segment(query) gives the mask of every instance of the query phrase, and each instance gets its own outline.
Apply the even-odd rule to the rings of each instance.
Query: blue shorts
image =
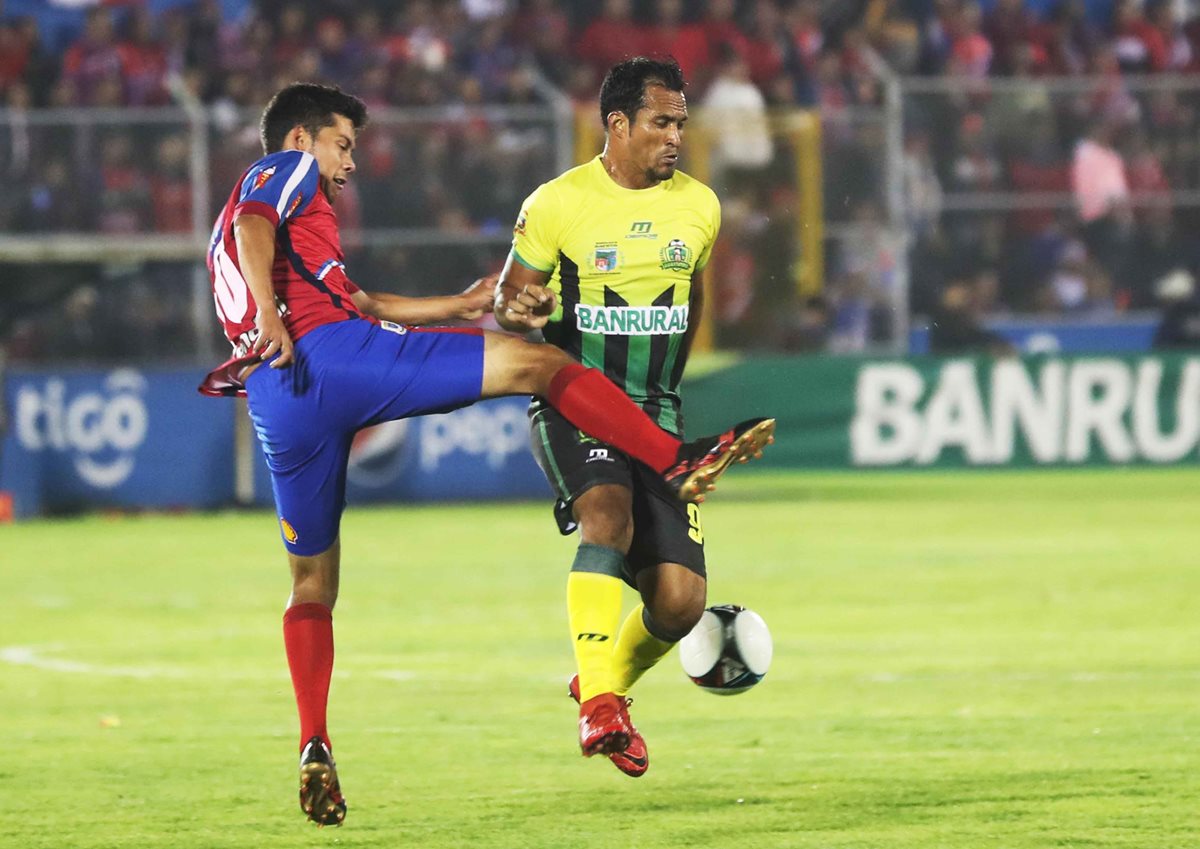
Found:
[[[482,390],[484,338],[481,331],[471,328],[404,328],[389,324],[387,328],[362,320],[349,320],[317,327],[296,341],[294,363],[282,369],[259,366],[246,380],[249,411],[267,460],[283,539],[288,552],[303,556],[317,555],[330,547],[337,539],[344,503],[350,443],[359,429],[385,421],[454,410],[478,401]]]

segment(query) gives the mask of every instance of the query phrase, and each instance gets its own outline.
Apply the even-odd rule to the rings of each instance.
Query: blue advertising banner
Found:
[[[984,326],[1008,341],[1021,353],[1036,354],[1063,353],[1134,353],[1150,351],[1161,317],[1158,313],[1139,313],[1111,319],[1012,319],[987,321]],[[909,354],[930,354],[930,331],[928,326],[914,326],[909,333]]]
[[[552,492],[531,454],[527,415],[528,399],[523,397],[492,399],[446,414],[389,422],[361,431],[352,444],[347,480],[347,500],[350,504],[389,501],[435,501],[510,498],[552,498]],[[273,503],[267,465],[256,442],[255,475],[255,502],[266,506]]]
[[[0,456],[0,489],[12,493],[16,516],[81,507],[155,508],[211,507],[229,503],[233,489],[234,462],[232,444],[234,406],[200,396],[195,390],[201,376],[199,369],[153,370],[124,368],[113,370],[9,370],[4,388],[8,422]]]

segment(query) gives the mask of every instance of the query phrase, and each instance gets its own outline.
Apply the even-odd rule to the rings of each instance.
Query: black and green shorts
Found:
[[[698,505],[681,502],[653,470],[613,447],[583,433],[551,407],[535,404],[530,410],[532,447],[536,459],[558,497],[553,511],[561,534],[568,535],[578,528],[573,513],[573,502],[592,487],[603,484],[618,484],[631,490],[634,530],[631,548],[627,558],[625,580],[636,589],[635,576],[640,570],[665,562],[678,563],[701,576],[705,576],[704,540]]]

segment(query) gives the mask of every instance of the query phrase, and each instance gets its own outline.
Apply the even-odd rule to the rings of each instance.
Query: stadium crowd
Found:
[[[254,116],[271,92],[296,78],[337,83],[379,108],[544,104],[554,88],[591,111],[600,78],[610,63],[632,53],[673,54],[689,77],[691,104],[707,107],[712,136],[712,181],[725,201],[724,240],[714,261],[719,338],[724,344],[794,350],[858,350],[888,341],[901,261],[888,227],[882,107],[886,75],[924,75],[946,83],[905,98],[903,176],[912,310],[935,316],[952,304],[965,321],[1016,311],[1064,315],[1108,315],[1177,297],[1200,258],[1193,211],[1171,195],[1200,189],[1200,89],[1148,86],[1146,80],[1200,70],[1200,21],[1178,19],[1173,1],[972,0],[645,0],[411,0],[406,3],[254,0],[233,15],[217,0],[99,5],[80,14],[78,26],[45,30],[37,16],[0,18],[0,161],[10,190],[0,201],[0,230],[10,232],[184,233],[192,229],[188,134],[181,130],[119,124],[70,131],[26,120],[32,108],[204,105],[213,117],[213,197],[216,204],[255,152]],[[432,119],[363,136],[356,190],[341,213],[348,227],[435,227],[447,233],[502,234],[529,188],[552,175],[550,127],[536,122]],[[771,109],[818,107],[824,127],[826,217],[842,234],[828,240],[825,294],[800,301],[794,285],[796,192],[787,142],[771,135],[766,118]],[[352,258],[364,279],[456,284],[497,264],[504,249],[464,249],[447,268],[444,251],[391,247],[358,251]],[[1062,90],[1050,77],[1080,77],[1086,84]]]

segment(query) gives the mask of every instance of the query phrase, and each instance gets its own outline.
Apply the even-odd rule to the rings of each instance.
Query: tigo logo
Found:
[[[18,442],[29,451],[55,451],[70,454],[76,471],[85,482],[99,489],[110,489],[125,481],[134,470],[136,450],[144,443],[149,424],[147,408],[142,397],[146,384],[144,377],[135,370],[117,370],[108,375],[104,384],[105,392],[83,392],[68,398],[65,382],[57,377],[47,380],[42,388],[30,385],[18,386],[15,400],[15,426]]]

